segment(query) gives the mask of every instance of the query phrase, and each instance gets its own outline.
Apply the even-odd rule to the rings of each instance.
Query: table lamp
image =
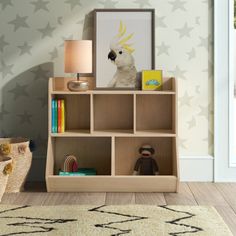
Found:
[[[84,81],[80,80],[80,73],[92,73],[92,41],[90,40],[66,40],[65,43],[65,56],[64,61],[65,69],[65,73],[77,73],[77,80],[73,80],[68,82],[67,85],[68,89],[72,91],[84,91],[88,90],[88,81]]]

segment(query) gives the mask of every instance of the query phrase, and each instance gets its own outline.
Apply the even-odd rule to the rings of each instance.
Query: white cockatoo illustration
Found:
[[[135,62],[133,57],[132,54],[134,52],[134,48],[131,47],[133,46],[127,42],[133,37],[133,34],[125,35],[126,33],[126,27],[121,20],[119,28],[118,33],[112,40],[110,44],[110,51],[108,55],[108,59],[112,61],[111,62],[115,64],[117,68],[116,72],[114,75],[112,80],[108,83],[108,87],[123,87],[132,88],[136,87],[136,77],[137,71],[135,67]]]

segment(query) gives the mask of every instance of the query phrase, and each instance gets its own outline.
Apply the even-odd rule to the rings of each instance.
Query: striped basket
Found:
[[[29,147],[29,141],[28,139],[20,138],[3,138],[1,139],[0,140],[0,156],[7,156],[11,157],[13,166],[12,173],[9,175],[7,184],[6,188],[6,192],[18,192],[23,191],[25,181],[31,166],[32,160],[32,154]]]
[[[2,197],[5,191],[9,175],[11,173],[12,169],[12,159],[9,157],[0,157],[0,203],[2,198]]]

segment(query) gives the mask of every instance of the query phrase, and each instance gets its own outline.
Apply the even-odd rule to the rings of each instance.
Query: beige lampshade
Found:
[[[92,73],[92,41],[90,40],[67,40],[64,45],[65,47],[65,56],[64,61],[65,69],[65,73]]]

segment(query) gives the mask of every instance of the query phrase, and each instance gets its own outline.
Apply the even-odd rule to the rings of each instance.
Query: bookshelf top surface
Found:
[[[74,78],[55,77],[49,79],[49,92],[52,94],[72,94],[70,95],[76,94],[74,95],[83,94],[132,94],[161,94],[167,94],[175,94],[176,92],[176,80],[173,78],[163,78],[163,89],[158,91],[153,91],[133,90],[126,90],[128,89],[121,90],[95,89],[90,87],[90,90],[82,92],[73,92],[68,90],[67,87],[67,82],[71,80],[74,80]]]

